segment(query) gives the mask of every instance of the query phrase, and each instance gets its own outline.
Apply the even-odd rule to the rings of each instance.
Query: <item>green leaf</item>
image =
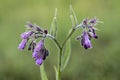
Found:
[[[58,71],[56,67],[54,66],[56,76],[56,80],[58,80]]]
[[[66,44],[65,47],[64,54],[63,52],[62,59],[62,66],[61,70],[65,69],[69,61],[71,53],[71,43],[70,39],[69,39]]]
[[[57,16],[56,18],[57,14],[57,7],[55,10],[55,15],[54,15],[52,23],[51,22],[50,34],[55,37],[57,33]]]
[[[72,27],[75,27],[76,25],[76,23],[74,19],[73,15],[70,15],[70,18],[72,23]]]
[[[44,65],[43,63],[40,67],[41,79],[44,80],[48,80],[44,67]]]
[[[70,5],[70,16],[72,23],[72,25],[76,24],[75,25],[74,27],[78,25],[78,21],[75,13],[72,7],[72,5]]]

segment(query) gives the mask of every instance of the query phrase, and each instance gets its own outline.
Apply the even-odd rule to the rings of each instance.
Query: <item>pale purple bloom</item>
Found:
[[[91,45],[90,37],[89,37],[87,32],[85,31],[84,30],[83,35],[81,41],[82,47],[83,45],[85,49],[92,48],[92,43]]]
[[[35,51],[34,51],[32,55],[33,58],[35,58],[35,61],[38,57],[39,52]]]
[[[44,40],[47,36],[46,35],[48,34],[48,30],[44,29],[46,30],[42,30],[40,27],[29,22],[28,22],[26,26],[27,28],[27,32],[22,33],[20,36],[22,38],[22,42],[20,43],[18,47],[20,49],[18,50],[23,50],[25,48],[26,44],[28,41],[29,39],[28,50],[33,52],[32,56],[35,60],[36,61],[36,65],[41,65],[46,58],[49,54],[48,50],[45,48],[44,44]],[[37,44],[37,39],[39,38],[42,38],[42,40],[40,40]]]
[[[26,39],[30,37],[33,33],[33,31],[27,31],[29,32],[25,32],[21,34],[21,38],[24,39]]]
[[[41,40],[36,46],[32,55],[32,57],[36,60],[36,64],[39,65],[41,65],[46,58],[47,55],[48,57],[49,52],[48,51],[44,46],[44,40]]]
[[[45,48],[43,49],[36,54],[35,57],[36,63],[37,65],[41,65],[48,55],[48,53],[49,55],[48,50],[46,50]]]
[[[34,30],[37,31],[41,32],[42,34],[43,30],[37,25],[33,24],[29,22],[27,22],[27,25],[26,25],[28,29],[29,29],[29,28]]]
[[[97,39],[98,37],[95,31],[96,30],[98,29],[96,28],[95,27],[98,22],[99,22],[97,18],[95,17],[96,18],[88,19],[89,18],[84,19],[82,23],[81,24],[82,29],[83,27],[83,31],[82,35],[78,36],[76,39],[81,41],[81,45],[86,49],[92,48],[91,39],[92,38],[93,38]]]
[[[38,66],[42,64],[43,63],[43,59],[41,58],[40,58],[36,60],[36,65],[38,65]]]
[[[34,51],[32,55],[33,58],[37,59],[39,56],[39,54],[42,50],[44,46],[44,40],[40,40],[42,41],[38,41],[40,42],[36,44],[38,45],[36,45]]]
[[[37,52],[41,50],[43,48],[44,44],[44,40],[42,40],[38,42],[34,50],[34,51],[38,51]]]
[[[18,48],[20,50],[24,50],[25,47],[28,40],[27,39],[23,39],[19,45]]]

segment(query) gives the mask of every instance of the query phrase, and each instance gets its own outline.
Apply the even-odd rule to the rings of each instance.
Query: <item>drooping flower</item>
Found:
[[[85,49],[92,48],[92,43],[91,45],[90,37],[89,37],[87,32],[85,31],[84,30],[81,41],[81,45],[84,46]]]
[[[82,35],[78,36],[76,39],[81,41],[81,45],[86,49],[92,48],[91,39],[92,38],[98,39],[98,37],[96,33],[97,28],[94,27],[96,26],[98,22],[101,22],[99,21],[98,20],[95,16],[95,18],[89,19],[87,18],[82,21],[83,22],[79,24],[81,25],[78,27],[83,28],[83,32]]]
[[[20,46],[18,46],[19,50],[24,50],[25,47],[27,42],[30,43],[28,45],[28,50],[33,52],[32,56],[35,60],[36,61],[36,65],[41,65],[46,58],[49,54],[48,50],[45,48],[44,44],[44,40],[47,36],[48,34],[48,30],[44,29],[46,30],[44,30],[37,25],[33,24],[29,22],[28,21],[26,26],[27,28],[27,32],[22,33],[20,36],[22,38],[22,42],[18,45]],[[42,40],[40,40],[37,44],[37,39],[39,38],[42,38]],[[28,41],[29,39],[29,42]]]
[[[20,50],[24,50],[25,47],[28,40],[29,39],[23,39],[19,45],[18,48]]]
[[[45,49],[41,50],[38,54],[38,58],[36,60],[36,65],[41,65],[48,55],[49,53],[47,49]]]
[[[36,60],[36,65],[41,65],[43,63],[43,59],[41,58],[40,58]]]
[[[27,22],[26,28],[27,27],[29,29],[34,29],[32,30],[39,31],[41,34],[43,31],[38,25],[30,23],[31,22]]]
[[[42,39],[36,46],[32,55],[32,56],[36,61],[36,65],[41,65],[46,58],[49,54],[48,50],[45,48],[44,43],[44,39]]]
[[[27,31],[29,32],[25,32],[21,34],[21,38],[24,39],[26,39],[30,37],[33,33],[33,31]]]
[[[42,39],[42,40],[38,42],[34,50],[34,51],[39,52],[44,46],[44,39]]]

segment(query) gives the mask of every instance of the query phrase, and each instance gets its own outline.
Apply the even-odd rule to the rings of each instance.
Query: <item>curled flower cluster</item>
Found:
[[[35,60],[36,61],[36,65],[41,65],[46,58],[49,54],[48,50],[46,49],[44,45],[44,41],[48,32],[46,31],[48,30],[42,30],[39,26],[31,24],[32,23],[28,23],[27,26],[27,30],[29,30],[21,34],[22,41],[21,42],[18,47],[19,50],[24,50],[24,48],[25,48],[28,41],[30,41],[28,48],[28,50],[33,52],[32,56]],[[37,43],[36,41],[39,37],[43,38]]]
[[[41,65],[46,58],[49,54],[49,52],[45,47],[44,42],[46,37],[49,37],[53,39],[56,43],[59,48],[63,48],[65,46],[61,46],[57,41],[55,37],[56,36],[54,36],[50,34],[49,35],[47,30],[44,30],[39,27],[39,26],[31,24],[32,23],[27,23],[27,31],[21,34],[22,41],[21,42],[18,47],[20,51],[21,50],[24,50],[25,47],[28,41],[29,41],[29,43],[28,50],[33,52],[32,56],[35,60],[36,61],[36,65]],[[92,19],[84,19],[80,24],[73,28],[73,32],[70,33],[70,34],[67,38],[67,39],[71,37],[72,34],[75,30],[76,32],[76,29],[82,28],[83,30],[81,35],[77,37],[77,40],[79,40],[81,44],[85,49],[89,49],[92,48],[91,39],[92,38],[93,38],[97,39],[98,37],[96,33],[97,28],[95,28],[95,27],[99,21],[97,20],[99,19],[94,18]],[[41,39],[37,44],[36,40],[39,38],[41,38]]]
[[[91,39],[92,38],[93,38],[97,39],[98,37],[96,34],[95,30],[97,30],[97,28],[95,28],[96,25],[99,21],[95,18],[91,19],[84,19],[82,23],[81,22],[80,27],[84,28],[83,29],[83,31],[81,35],[77,37],[77,40],[80,40],[81,45],[86,49],[92,48]]]
[[[24,49],[26,46],[26,44],[30,44],[28,46],[28,50],[31,51],[32,51],[32,59],[33,57],[36,62],[36,65],[40,66],[41,65],[42,65],[43,61],[45,61],[45,60],[49,54],[49,51],[45,48],[45,44],[44,44],[46,37],[50,38],[55,44],[58,49],[59,53],[58,51],[58,61],[57,65],[58,67],[55,66],[56,78],[57,80],[61,80],[61,74],[62,72],[65,68],[68,63],[70,57],[71,51],[71,44],[70,39],[74,32],[75,32],[79,29],[83,29],[82,32],[83,33],[79,35],[76,39],[80,41],[81,45],[86,49],[88,49],[92,48],[91,39],[93,38],[98,39],[98,37],[96,33],[97,28],[94,27],[96,26],[98,22],[101,22],[96,18],[89,19],[87,18],[82,21],[82,23],[78,24],[78,21],[73,9],[72,8],[71,4],[70,7],[70,18],[72,23],[72,27],[69,32],[62,44],[59,43],[57,39],[57,31],[58,27],[57,22],[57,7],[55,10],[55,14],[53,18],[53,20],[51,24],[50,32],[49,34],[47,30],[40,29],[42,28],[38,27],[40,26],[34,25],[31,23],[27,23],[27,31],[21,34],[22,41],[21,42],[18,47],[19,50],[24,50]],[[41,71],[40,71],[42,75],[43,71],[44,73],[42,76],[46,77],[42,79],[47,79],[47,77],[44,70],[44,66],[41,66],[42,67]],[[36,41],[40,40],[39,41],[39,42]]]

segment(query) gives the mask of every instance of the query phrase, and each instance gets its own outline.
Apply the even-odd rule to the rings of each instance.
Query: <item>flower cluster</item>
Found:
[[[64,48],[62,47],[61,47],[59,43],[57,41],[55,37],[56,36],[54,36],[50,34],[49,35],[47,30],[44,30],[39,27],[39,26],[31,24],[32,23],[27,23],[27,31],[21,34],[22,41],[21,42],[18,47],[20,51],[21,50],[25,50],[24,49],[27,43],[29,43],[28,50],[33,52],[32,56],[35,60],[36,61],[36,65],[41,65],[46,58],[49,54],[49,52],[45,47],[44,42],[46,37],[49,37],[53,39],[56,43],[59,48]],[[84,19],[80,24],[73,28],[73,31],[76,31],[76,29],[82,28],[83,30],[81,35],[77,37],[77,40],[80,40],[81,45],[86,49],[88,49],[92,48],[91,39],[92,38],[93,38],[97,39],[98,37],[96,33],[97,28],[95,28],[95,27],[99,21],[97,20],[99,19],[94,18],[92,19]],[[70,38],[73,32],[71,32],[67,38],[68,39]],[[42,38],[41,39],[38,43],[37,40],[38,38]]]
[[[80,40],[81,45],[86,49],[92,48],[91,39],[92,38],[93,38],[97,39],[98,37],[96,34],[95,30],[97,30],[97,28],[95,28],[96,25],[99,21],[95,18],[91,19],[84,19],[82,23],[81,22],[80,27],[84,28],[83,29],[83,31],[81,35],[77,37],[77,40]]]
[[[86,49],[91,49],[92,47],[91,39],[93,38],[98,39],[98,37],[96,33],[97,28],[94,27],[100,22],[96,17],[91,19],[87,18],[82,21],[82,23],[78,23],[78,21],[73,9],[72,8],[71,4],[70,6],[70,18],[72,23],[72,27],[69,32],[65,39],[66,40],[63,40],[62,44],[59,43],[57,39],[57,31],[58,27],[57,22],[57,7],[55,10],[55,14],[52,21],[50,29],[50,33],[49,34],[47,30],[42,29],[38,26],[29,22],[27,23],[26,28],[27,28],[25,32],[20,35],[20,36],[22,40],[18,47],[19,50],[23,51],[28,43],[28,51],[32,51],[32,59],[33,57],[35,61],[38,66],[42,65],[42,64],[48,56],[49,55],[49,51],[46,48],[44,42],[45,44],[45,40],[47,37],[52,40],[55,44],[58,50],[58,63],[57,67],[55,66],[56,78],[57,80],[61,80],[61,74],[63,70],[64,70],[68,63],[70,58],[71,52],[71,44],[70,39],[74,32],[75,33],[78,29],[82,29],[82,33],[78,36],[77,37],[76,39],[80,41],[81,45]],[[46,74],[45,69],[44,71],[44,66],[41,66],[41,76],[43,76],[42,79],[46,79],[48,80]]]
[[[41,65],[46,58],[49,54],[48,50],[46,49],[44,45],[44,41],[48,32],[46,31],[48,30],[42,30],[39,26],[31,24],[32,23],[27,23],[26,28],[27,26],[27,31],[21,34],[22,41],[21,42],[18,47],[19,50],[24,50],[24,48],[25,48],[28,41],[30,42],[28,48],[29,52],[31,50],[33,52],[32,56],[35,60],[36,61],[36,65]],[[39,37],[43,38],[37,43],[36,41]]]

